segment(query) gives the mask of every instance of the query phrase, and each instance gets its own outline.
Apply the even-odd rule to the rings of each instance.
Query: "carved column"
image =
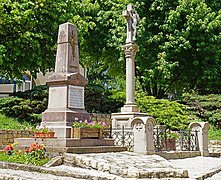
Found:
[[[135,44],[129,43],[131,44],[126,44],[124,47],[125,54],[126,60],[126,105],[134,105],[135,99],[135,65],[135,61],[134,63],[136,53],[138,50],[138,46]]]

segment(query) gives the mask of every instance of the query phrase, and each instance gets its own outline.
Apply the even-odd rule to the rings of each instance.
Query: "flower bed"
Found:
[[[46,151],[44,146],[42,143],[41,145],[37,143],[38,142],[32,144],[23,151],[22,150],[18,150],[17,147],[18,143],[17,142],[6,146],[0,153],[0,161],[12,162],[25,164],[42,165],[48,162],[49,160],[49,159],[45,154]]]
[[[72,138],[73,136],[73,138],[84,139],[88,138],[89,139],[101,139],[102,137],[102,129],[98,128],[73,128]]]

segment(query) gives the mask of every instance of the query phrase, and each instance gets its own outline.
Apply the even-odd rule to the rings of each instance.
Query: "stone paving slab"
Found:
[[[31,172],[20,170],[4,169],[0,169],[0,180],[80,180],[82,179],[78,179],[70,177],[65,177],[53,175],[44,173],[32,172]]]
[[[189,177],[191,178],[198,179],[202,179],[207,178],[221,171],[221,158],[211,157],[206,157],[198,156],[198,157],[182,159],[173,160],[169,160],[173,165],[179,167],[179,168],[188,169]]]
[[[117,153],[107,153],[85,154],[80,155],[78,154],[72,154],[64,153],[64,163],[68,165],[78,166],[84,168],[91,168],[99,171],[108,172],[122,177],[129,178],[165,178],[170,177],[183,178],[187,178],[188,174],[187,170],[184,170],[178,167],[174,167],[170,162],[163,158],[157,155],[144,155],[135,153],[127,152],[121,152]]]

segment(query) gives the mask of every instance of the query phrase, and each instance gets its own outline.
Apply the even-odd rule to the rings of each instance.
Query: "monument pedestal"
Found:
[[[115,128],[122,128],[123,125],[126,128],[131,128],[131,123],[134,118],[138,117],[142,118],[140,117],[148,117],[150,116],[146,113],[134,112],[122,112],[118,113],[112,113],[111,115],[112,123],[112,127]]]
[[[71,138],[71,128],[74,121],[79,121],[89,120],[89,115],[85,109],[84,111],[84,87],[87,83],[87,81],[81,74],[77,73],[58,73],[54,72],[51,76],[50,75],[46,81],[49,87],[49,92],[48,109],[42,113],[42,122],[47,123],[47,127],[51,128],[55,132],[55,136],[59,138]]]

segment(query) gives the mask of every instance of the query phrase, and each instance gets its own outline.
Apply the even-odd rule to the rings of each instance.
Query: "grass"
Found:
[[[22,121],[14,118],[11,118],[4,116],[6,115],[1,114],[0,115],[0,129],[11,130],[21,130],[26,128],[27,127],[33,126],[32,125],[25,121],[21,122]]]
[[[211,128],[210,130],[209,128],[208,136],[209,140],[221,140],[221,130],[215,129],[216,128]]]

